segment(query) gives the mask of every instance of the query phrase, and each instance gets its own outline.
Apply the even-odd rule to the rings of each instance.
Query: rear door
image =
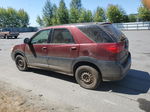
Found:
[[[31,39],[31,44],[27,45],[25,49],[25,51],[29,65],[43,67],[48,67],[47,61],[48,57],[47,59],[48,51],[48,41],[50,34],[51,30],[49,29],[47,30],[43,30],[39,32],[34,36]]]
[[[70,73],[71,71],[71,67],[72,63],[78,55],[79,48],[79,44],[76,44],[76,43],[73,36],[72,36],[71,32],[67,29],[53,29],[53,32],[51,41],[48,48],[49,48],[48,51],[48,57],[49,57],[48,61],[49,67],[63,72],[67,72]]]

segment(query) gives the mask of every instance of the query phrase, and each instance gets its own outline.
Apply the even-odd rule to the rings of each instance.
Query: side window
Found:
[[[52,41],[51,43],[64,43],[69,44],[70,43],[74,43],[74,40],[70,32],[66,29],[54,29],[54,31]]]
[[[98,43],[108,42],[112,42],[111,37],[110,39],[109,35],[106,35],[108,34],[104,32],[100,27],[93,25],[94,26],[90,25],[92,26],[86,26],[78,27],[81,31],[89,37],[89,38]]]
[[[40,31],[32,40],[31,43],[34,44],[43,44],[48,42],[48,38],[49,36],[50,30],[42,30],[44,31]]]

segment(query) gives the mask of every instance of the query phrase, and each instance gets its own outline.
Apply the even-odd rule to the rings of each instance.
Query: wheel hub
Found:
[[[23,67],[24,65],[24,64],[23,60],[19,59],[21,60],[18,60],[18,66]]]
[[[93,78],[92,74],[91,74],[88,72],[83,72],[81,75],[81,79],[84,83],[89,84],[93,83]]]

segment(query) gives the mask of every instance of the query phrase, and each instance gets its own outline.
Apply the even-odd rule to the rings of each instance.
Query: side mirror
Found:
[[[29,38],[25,38],[24,41],[25,44],[29,44],[30,43],[30,39]]]

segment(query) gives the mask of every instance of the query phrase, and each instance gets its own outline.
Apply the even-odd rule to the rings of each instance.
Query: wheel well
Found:
[[[76,69],[81,66],[83,65],[87,65],[92,67],[96,69],[99,73],[100,75],[101,73],[101,72],[99,68],[94,64],[89,62],[83,61],[84,62],[79,62],[74,65],[73,70],[74,75],[76,70]]]
[[[19,55],[24,56],[24,55],[20,53],[16,53],[14,57],[14,60],[18,54]]]

